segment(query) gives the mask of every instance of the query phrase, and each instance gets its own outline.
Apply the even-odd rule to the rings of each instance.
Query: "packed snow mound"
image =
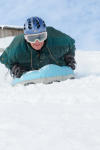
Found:
[[[10,37],[0,38],[0,50],[2,51],[8,47],[14,38],[14,36],[12,36]]]
[[[9,72],[2,63],[1,65],[0,63],[0,77],[1,81],[0,84],[1,90],[2,92],[2,86],[4,87],[5,94],[4,94],[1,92],[1,99],[6,99],[4,100],[8,101],[12,100],[6,97],[10,91],[11,95],[15,93],[16,96],[12,96],[14,97],[13,102],[17,100],[18,101],[23,101],[23,100],[22,96],[20,99],[20,94],[16,94],[17,92],[20,93],[20,90],[23,94],[23,96],[25,96],[24,100],[33,101],[32,94],[29,93],[33,92],[38,93],[38,90],[46,94],[43,94],[45,98],[44,99],[46,100],[51,99],[51,101],[53,100],[52,97],[53,95],[57,101],[60,100],[64,99],[66,102],[70,103],[73,101],[77,101],[79,98],[80,102],[86,102],[90,99],[91,102],[95,102],[95,100],[96,98],[96,101],[100,101],[100,96],[99,92],[100,88],[100,52],[98,51],[76,51],[76,55],[77,67],[75,71],[75,73],[76,79],[72,80],[69,80],[58,83],[54,83],[50,85],[42,85],[44,84],[33,85],[26,88],[22,86],[19,85],[18,87],[14,88],[10,85],[12,79]],[[35,96],[40,98],[42,97],[37,94]],[[60,98],[59,95],[57,93],[60,93]],[[31,97],[28,99],[29,95]],[[29,89],[28,92],[26,89]],[[66,101],[66,97],[67,95],[67,99]],[[15,91],[16,88],[16,93]],[[36,90],[37,88],[37,92]]]
[[[35,149],[36,150],[57,150],[65,149],[72,150],[99,150],[100,148],[100,51],[81,51],[77,50],[76,53],[77,69],[76,67],[75,73],[76,79],[72,80],[68,80],[60,82],[55,82],[52,84],[44,85],[46,84],[38,84],[26,86],[19,85],[13,88],[10,83],[11,83],[12,79],[8,71],[3,64],[0,64],[0,150],[27,150],[27,149],[31,150]]]
[[[100,52],[98,51],[76,51],[76,55],[77,67],[75,71],[75,73],[76,79],[72,80],[69,80],[58,83],[54,83],[50,85],[39,84],[37,85],[30,85],[30,86],[25,88],[25,87],[20,85],[17,87],[13,88],[11,85],[12,79],[10,75],[9,70],[7,70],[3,64],[0,64],[0,77],[1,81],[0,84],[1,84],[0,88],[2,91],[2,87],[4,87],[5,94],[4,95],[1,91],[1,99],[5,99],[5,100],[1,102],[9,101],[7,102],[12,101],[12,100],[7,97],[8,94],[9,96],[9,97],[13,95],[13,101],[18,101],[23,102],[23,100],[30,102],[34,102],[33,97],[34,93],[35,95],[35,99],[40,100],[41,98],[41,93],[42,94],[44,101],[48,101],[49,98],[51,103],[55,98],[55,101],[62,102],[62,98],[66,103],[80,102],[78,103],[86,103],[90,100],[91,102],[100,101],[100,96],[99,92],[100,88]],[[40,94],[35,94],[39,92]],[[51,97],[54,96],[54,99]],[[59,92],[60,96],[58,94]],[[24,95],[22,96],[21,98],[21,95]],[[22,98],[23,96],[25,97],[23,98]],[[67,100],[66,98],[67,95]]]
[[[4,29],[5,28],[12,28],[19,29],[23,29],[23,26],[19,26],[9,25],[0,25],[0,28]]]

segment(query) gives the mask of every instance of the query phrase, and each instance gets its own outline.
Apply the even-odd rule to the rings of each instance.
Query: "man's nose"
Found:
[[[36,44],[40,42],[39,41],[38,38],[35,42]]]

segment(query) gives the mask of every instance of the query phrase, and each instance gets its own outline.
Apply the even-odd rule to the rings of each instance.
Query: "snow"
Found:
[[[9,36],[11,37],[0,38],[0,49],[1,51],[10,45],[10,44],[14,38],[14,36]]]
[[[19,29],[23,29],[23,26],[19,26],[9,25],[0,25],[0,28],[3,28],[1,29],[6,28],[12,28]]]
[[[44,85],[46,84],[40,84],[25,86],[19,85],[13,88],[10,84],[12,79],[8,71],[3,64],[0,64],[0,150],[46,150],[62,150],[60,149],[67,150],[65,149],[72,150],[100,150],[100,51],[87,51],[77,50],[76,53],[77,68],[75,71],[76,79],[72,80],[69,80],[61,82],[56,82],[52,84]]]

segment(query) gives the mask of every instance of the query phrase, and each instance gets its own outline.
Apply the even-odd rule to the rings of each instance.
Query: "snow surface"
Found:
[[[2,29],[5,28],[14,28],[17,29],[15,28],[19,29],[23,29],[23,26],[19,26],[9,25],[0,25],[0,26]]]
[[[4,49],[9,46],[12,41],[14,38],[14,36],[9,36],[11,37],[0,38],[0,48],[2,52],[2,49]]]
[[[12,79],[9,74],[8,70],[3,66],[5,65],[0,64],[0,150],[46,150],[100,150],[100,51],[83,51],[77,50],[76,53],[77,68],[75,71],[76,79],[72,80],[69,80],[61,82],[56,82],[52,84],[44,85],[46,84],[40,84],[25,86],[19,85],[15,87],[11,87],[10,83]]]

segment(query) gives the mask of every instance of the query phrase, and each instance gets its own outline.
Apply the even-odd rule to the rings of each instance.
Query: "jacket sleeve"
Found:
[[[14,39],[10,45],[8,46],[10,47],[7,47],[0,57],[0,62],[5,65],[8,69],[11,69],[13,65],[16,61],[16,54],[15,56],[16,49],[16,45],[15,47],[16,43],[16,38],[14,38]]]
[[[0,57],[0,62],[6,66],[8,68],[9,68],[8,61],[8,57],[6,51],[4,51],[2,55]]]
[[[73,40],[72,39],[69,43],[69,49],[67,53],[67,55],[75,56],[75,49],[76,51],[75,45],[75,41]]]
[[[60,57],[59,61],[61,65],[66,65],[65,56],[67,59],[67,56],[71,56],[69,57],[73,59],[71,61],[74,59],[75,55],[75,50],[76,50],[75,46],[75,42],[72,38],[68,43],[69,44],[65,47],[63,47],[63,49],[64,53],[63,53],[62,57]]]

